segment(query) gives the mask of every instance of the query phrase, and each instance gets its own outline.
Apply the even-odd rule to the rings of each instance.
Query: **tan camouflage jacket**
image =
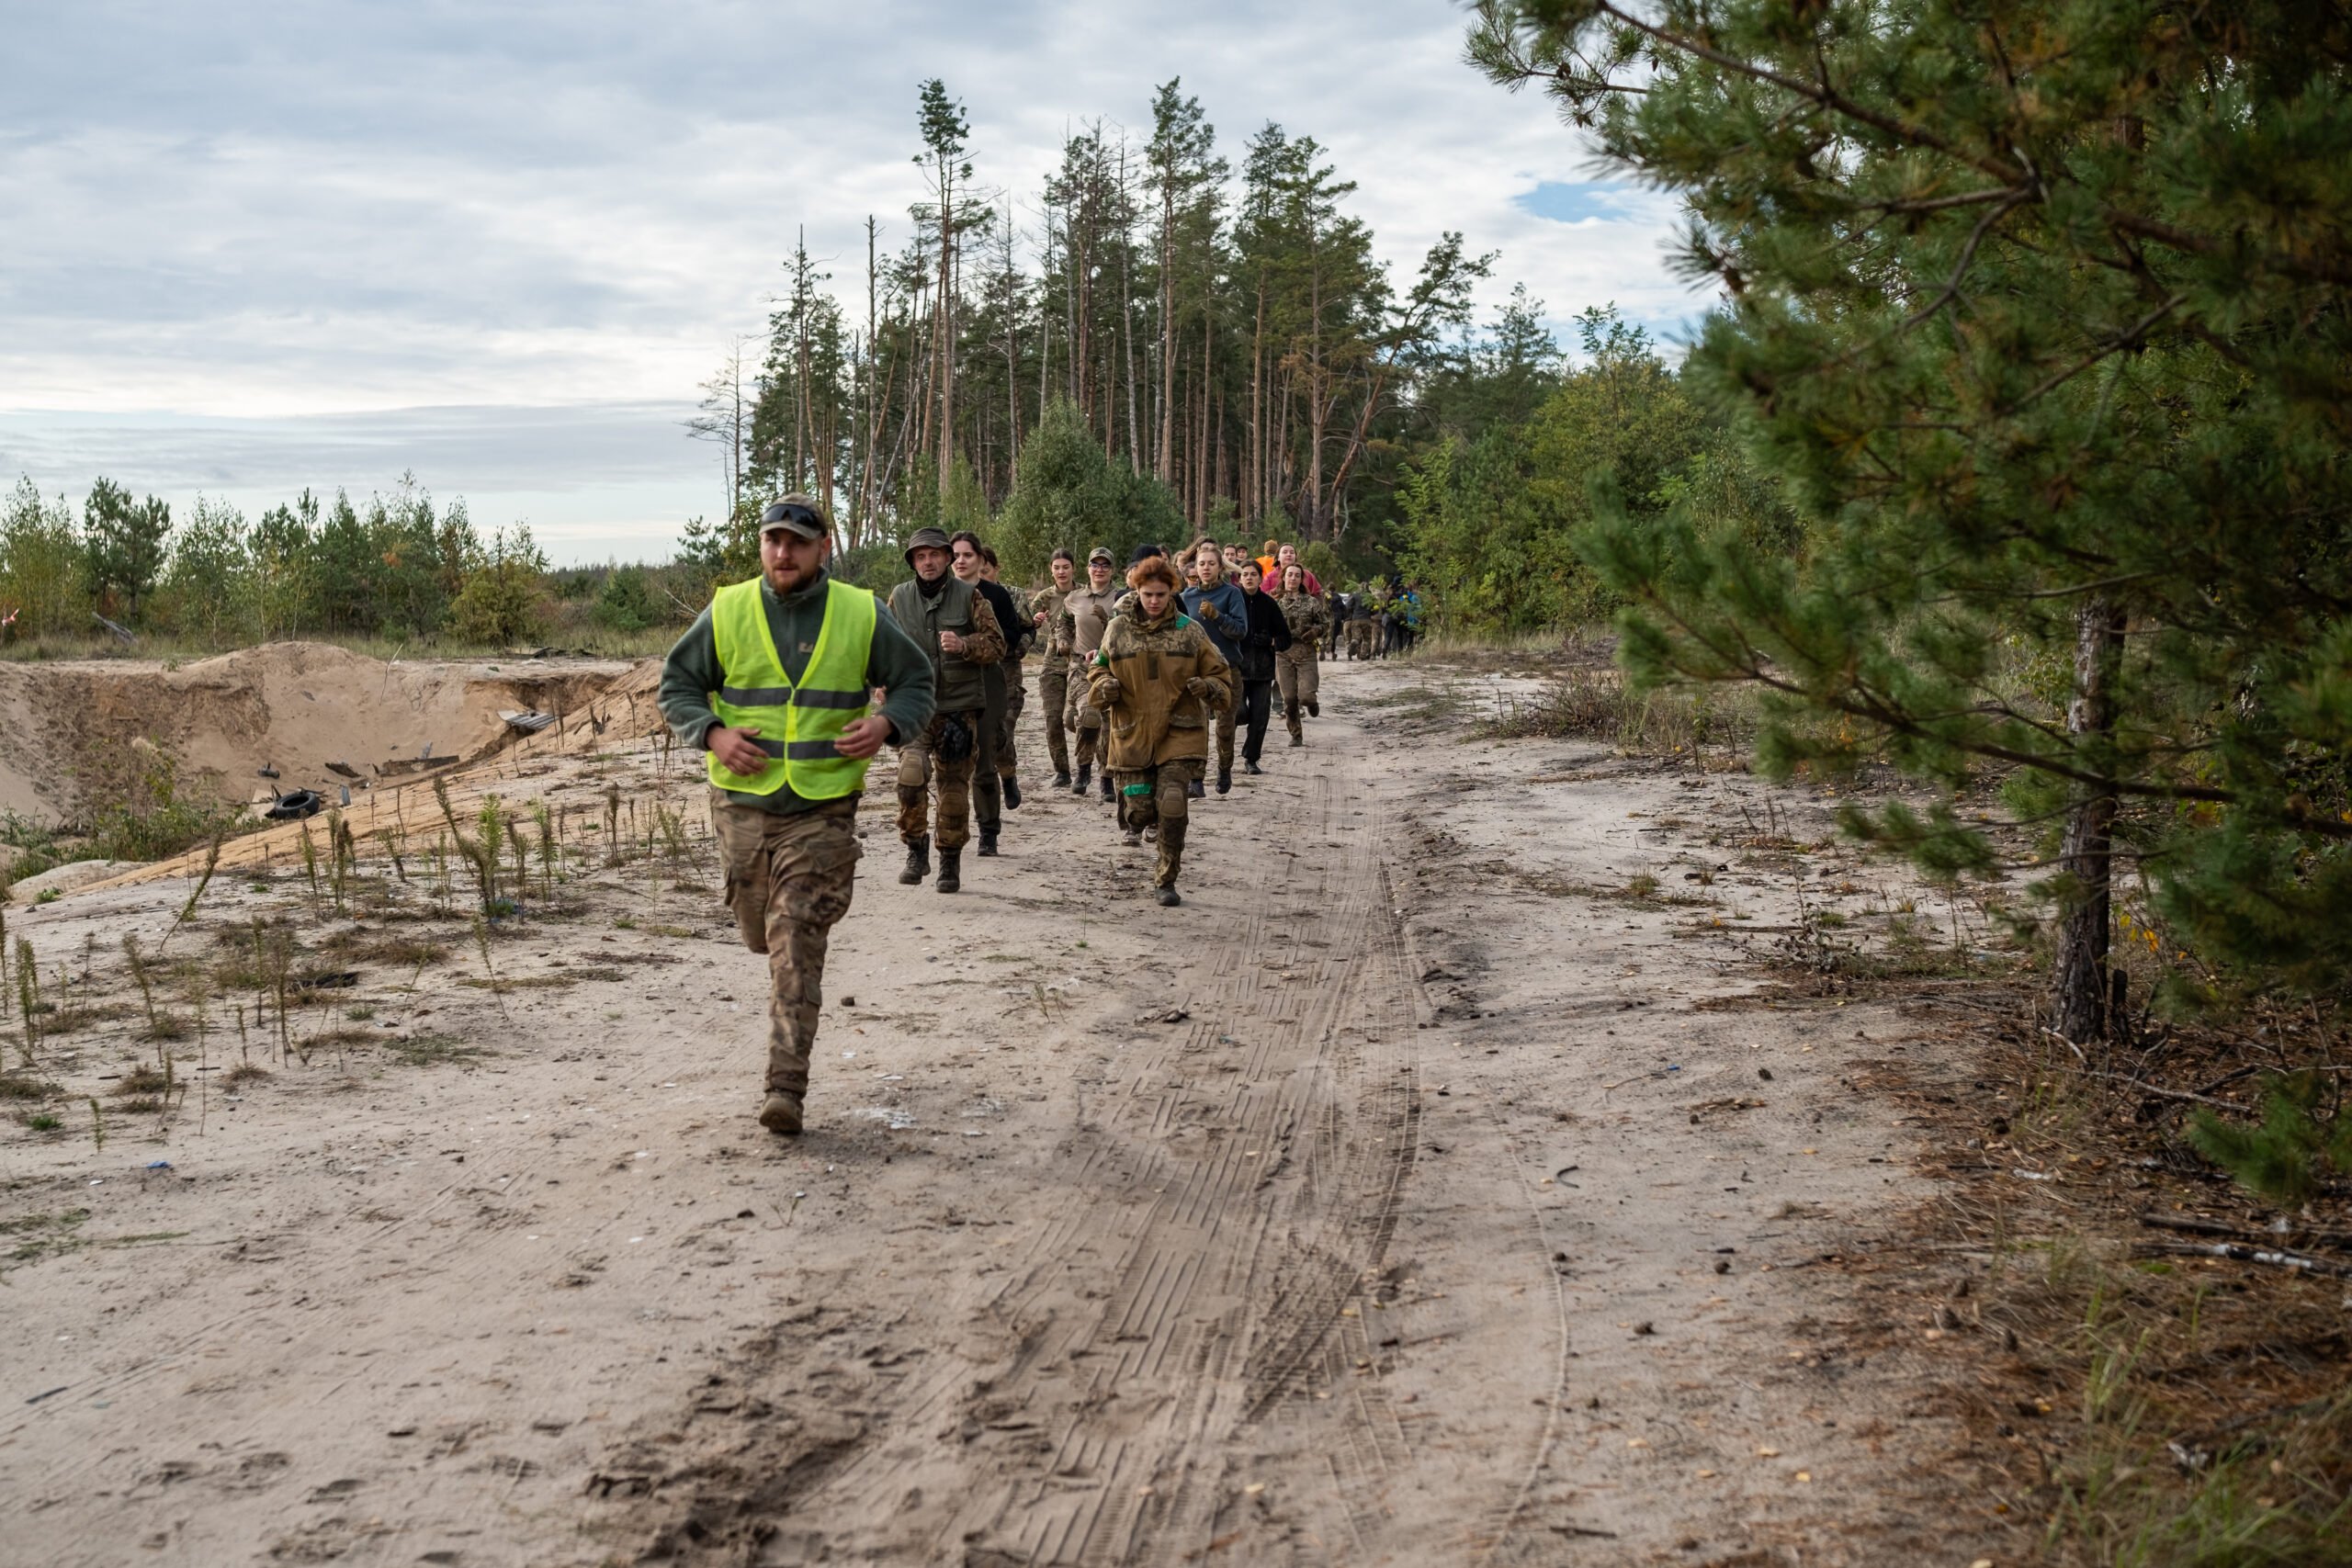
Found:
[[[1230,707],[1234,696],[1231,670],[1200,626],[1171,604],[1158,622],[1144,622],[1139,606],[1113,617],[1089,671],[1089,701],[1104,716],[1104,764],[1114,770],[1138,772],[1168,761],[1205,759],[1213,716]],[[1197,697],[1184,689],[1195,678],[1204,684]],[[1114,679],[1117,695],[1110,695]]]

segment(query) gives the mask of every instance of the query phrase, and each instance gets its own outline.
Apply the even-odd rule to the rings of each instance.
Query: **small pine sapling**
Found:
[[[158,946],[159,956],[168,944],[171,936],[190,919],[209,887],[219,864],[225,836],[225,829],[216,829],[209,842],[206,859],[198,880]]]
[[[344,847],[349,832],[340,808],[330,808],[326,814],[328,846],[328,883],[335,913],[340,917],[346,912],[346,863]]]
[[[537,830],[538,850],[541,863],[542,902],[549,905],[553,903],[555,873],[559,849],[557,829],[544,800],[535,800],[530,807]]]
[[[161,1037],[151,983],[145,962],[141,953],[135,933],[124,932],[121,944],[131,976],[141,993],[147,1021],[149,1037],[153,1040]]]
[[[527,857],[529,847],[516,822],[510,818],[504,821],[503,829],[513,863],[512,886],[518,907],[521,897],[527,894],[529,884]]]
[[[300,824],[299,840],[301,861],[309,886],[313,916],[317,913],[321,892],[317,847],[311,832],[309,821],[305,820]]]
[[[28,939],[19,935],[16,940],[16,987],[23,1030],[22,1058],[28,1069],[33,1066],[39,1043],[40,992],[35,954]]]

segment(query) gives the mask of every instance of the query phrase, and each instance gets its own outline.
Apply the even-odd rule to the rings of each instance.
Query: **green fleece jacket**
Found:
[[[899,744],[927,725],[933,708],[933,680],[930,659],[879,604],[865,673],[866,686],[885,689],[886,699],[877,712],[891,723],[890,744]],[[709,729],[721,721],[709,706],[710,695],[723,685],[710,610],[707,608],[666,656],[657,701],[678,740],[700,750]],[[796,684],[804,675],[821,625],[829,574],[820,570],[810,585],[780,598],[763,579],[760,592],[770,632],[787,675]],[[787,785],[765,795],[726,790],[729,800],[784,814],[806,811],[822,803],[799,796]]]

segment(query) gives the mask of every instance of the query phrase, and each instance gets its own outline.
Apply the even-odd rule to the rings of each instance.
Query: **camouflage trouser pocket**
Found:
[[[723,899],[735,916],[740,933],[749,952],[766,953],[766,916],[771,877],[765,837],[767,813],[756,808],[720,804],[712,812],[715,830],[724,857]]]

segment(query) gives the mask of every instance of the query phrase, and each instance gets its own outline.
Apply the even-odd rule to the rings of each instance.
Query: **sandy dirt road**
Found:
[[[1910,1026],[1885,1009],[1756,1010],[1751,955],[1833,856],[1725,849],[1766,813],[1753,780],[1639,766],[1585,745],[1467,740],[1442,710],[1447,677],[1340,665],[1305,751],[1272,745],[1270,773],[1197,807],[1182,909],[1150,904],[1148,852],[1122,850],[1102,805],[1034,785],[997,861],[967,860],[963,895],[899,886],[886,787],[870,795],[857,905],[836,934],[807,1135],[784,1145],[752,1124],[764,975],[734,942],[704,867],[578,863],[566,899],[499,936],[486,977],[463,920],[427,920],[415,886],[394,885],[359,935],[438,933],[446,958],[354,964],[358,983],[298,1022],[318,1043],[232,1093],[210,1083],[241,1055],[218,999],[208,1045],[174,1047],[198,1083],[167,1126],[118,1114],[101,1150],[82,1107],[141,1052],[122,1021],[46,1045],[39,1072],[69,1090],[62,1130],[0,1134],[1,1360],[10,1371],[0,1417],[0,1561],[223,1562],[1548,1563],[1970,1561],[1934,1512],[1933,1346],[1890,1353],[1865,1292],[1820,1259],[1857,1251],[1921,1193],[1894,1111],[1854,1088],[1867,1065],[1902,1060]],[[187,891],[169,880],[11,910],[9,930],[102,992],[123,931],[159,936]],[[680,762],[626,747],[540,763],[496,784],[512,800],[698,799]],[[275,912],[315,945],[338,929],[285,874],[210,895],[190,952]],[[1819,808],[1783,799],[1762,842],[1826,837]],[[1883,892],[1849,866],[1858,908]]]

